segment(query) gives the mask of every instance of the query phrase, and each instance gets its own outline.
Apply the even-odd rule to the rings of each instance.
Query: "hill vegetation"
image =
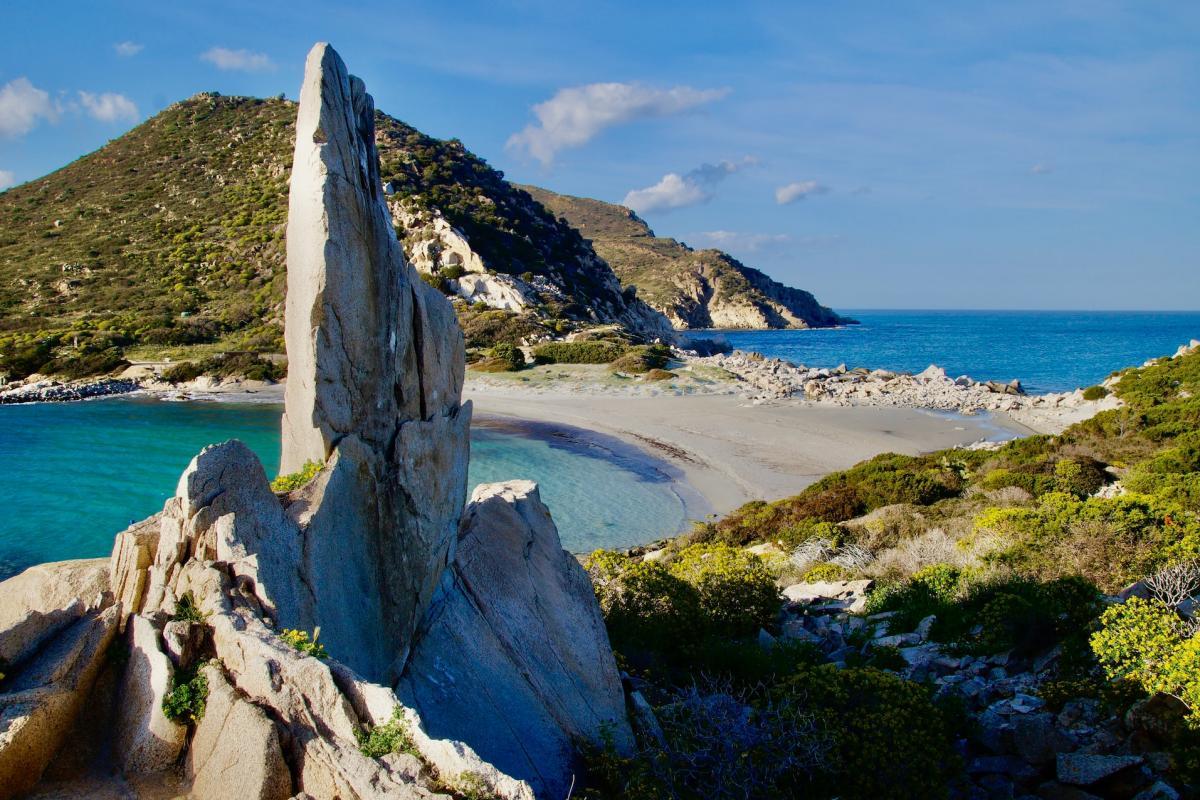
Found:
[[[717,249],[695,250],[673,239],[656,236],[646,223],[628,208],[592,199],[563,195],[533,186],[523,186],[526,192],[589,238],[597,253],[611,265],[623,284],[637,286],[638,296],[666,315],[676,328],[791,328],[826,327],[852,322],[818,303],[809,292],[787,287]]]
[[[663,734],[630,760],[605,751],[592,755],[601,797],[972,797],[970,780],[1008,792],[1052,779],[1041,796],[1056,796],[1055,761],[1033,750],[1050,746],[1087,754],[1058,764],[1060,780],[1066,764],[1116,764],[1126,781],[1097,784],[1100,797],[1128,797],[1155,779],[1133,769],[1150,749],[1169,752],[1153,764],[1188,797],[1200,779],[1200,638],[1194,610],[1200,584],[1200,349],[1122,373],[1113,390],[1125,403],[1055,435],[1016,440],[991,451],[949,450],[916,457],[886,454],[825,478],[792,498],[749,505],[670,544],[653,559],[598,550],[588,562],[615,649],[662,723]],[[818,592],[848,585],[810,582],[874,580],[864,606],[844,622],[809,623],[780,604],[777,586],[807,581]],[[1007,746],[999,739],[1009,723],[993,709],[1020,702],[1052,712],[1028,717],[1046,728],[1021,727]],[[1033,695],[990,694],[989,680]],[[706,715],[718,715],[729,734],[721,741]],[[887,639],[866,632],[886,617]],[[979,758],[966,763],[962,743]],[[1092,722],[1079,727],[1080,708]]]
[[[0,193],[0,372],[17,378],[38,370],[75,377],[115,369],[128,357],[149,358],[173,348],[204,345],[204,356],[219,352],[281,352],[287,196],[294,139],[295,104],[284,99],[257,99],[204,93],[171,106],[104,147],[47,176]],[[466,234],[491,271],[542,278],[546,291],[536,306],[522,314],[457,304],[470,346],[487,347],[497,342],[551,336],[597,323],[636,319],[635,302],[584,239],[454,140],[438,141],[382,113],[377,113],[377,139],[384,180],[390,184],[393,198],[434,210]]]

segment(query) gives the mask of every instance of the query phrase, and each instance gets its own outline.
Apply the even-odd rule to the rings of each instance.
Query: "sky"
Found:
[[[503,0],[467,2],[99,2],[16,3],[0,2],[0,188],[39,177],[99,147],[174,102],[200,92],[296,97],[306,52],[315,41],[330,41],[374,96],[378,108],[436,137],[455,137],[513,180],[632,206],[657,232],[696,247],[718,247],[837,308],[1200,309],[1200,4],[1192,1],[984,2],[638,2]]]

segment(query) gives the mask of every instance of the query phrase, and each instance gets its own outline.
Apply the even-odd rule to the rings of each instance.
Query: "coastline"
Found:
[[[911,454],[1031,434],[1029,429],[1002,416],[965,417],[916,409],[868,407],[823,407],[794,402],[753,404],[736,395],[720,394],[640,397],[636,396],[589,396],[570,393],[520,396],[469,382],[464,391],[481,417],[540,422],[615,437],[672,466],[686,487],[703,498],[707,514],[723,515],[752,500],[771,500],[796,494],[825,475],[887,451]]]
[[[748,385],[727,374],[690,363],[674,381],[655,384],[611,375],[606,368],[580,365],[540,367],[509,375],[468,373],[462,395],[474,402],[476,419],[483,425],[513,427],[532,435],[599,448],[610,456],[666,474],[690,521],[723,515],[752,500],[772,500],[796,494],[820,478],[883,452],[914,454],[1060,430],[1075,419],[1064,420],[1065,409],[1047,409],[1038,417],[1015,410],[968,414],[918,407],[827,403],[798,397],[770,398],[747,396]],[[196,401],[251,403],[283,403],[285,382],[230,381],[218,382],[203,378],[182,386],[147,382],[130,394],[154,397],[167,402]],[[1087,416],[1087,410],[1073,410],[1072,416]]]

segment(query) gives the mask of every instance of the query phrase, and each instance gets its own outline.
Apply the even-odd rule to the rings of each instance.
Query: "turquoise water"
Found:
[[[114,535],[130,523],[159,511],[192,457],[204,446],[231,438],[241,439],[259,455],[271,476],[278,468],[280,405],[159,401],[147,398],[128,397],[71,403],[0,406],[0,464],[5,465],[0,485],[0,580],[39,562],[109,555]],[[677,533],[684,522],[684,508],[667,475],[616,443],[582,440],[560,430],[485,425],[473,427],[470,484],[525,477],[537,481],[558,525],[565,548],[583,553],[598,546],[628,546]]]
[[[1093,385],[1117,369],[1139,364],[1152,357],[1170,354],[1193,338],[1200,339],[1200,312],[908,311],[838,310],[863,324],[844,328],[800,331],[730,331],[721,333],[732,346],[816,367],[855,366],[917,372],[936,362],[952,376],[966,374],[978,380],[1021,380],[1029,392],[1063,391]]]

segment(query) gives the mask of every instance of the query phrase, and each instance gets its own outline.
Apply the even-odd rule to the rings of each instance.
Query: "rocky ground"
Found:
[[[974,800],[998,798],[1031,798],[1083,800],[1098,798],[1136,798],[1140,800],[1166,800],[1182,796],[1162,778],[1170,759],[1159,750],[1166,721],[1185,712],[1174,698],[1158,695],[1134,706],[1123,718],[1109,715],[1095,699],[1070,699],[1054,712],[1037,693],[1042,683],[1052,677],[1060,654],[1058,648],[1034,657],[1020,657],[1011,652],[976,657],[928,639],[935,617],[927,617],[912,631],[892,629],[893,612],[863,616],[872,580],[793,584],[785,588],[778,638],[762,630],[759,643],[768,649],[781,640],[811,642],[835,664],[865,658],[878,648],[890,648],[901,660],[892,671],[908,679],[932,685],[938,696],[956,696],[979,725],[974,735],[960,744],[970,782],[957,795]]]
[[[1077,407],[1086,403],[1080,391],[1027,396],[1018,380],[1007,383],[976,381],[966,376],[951,379],[941,367],[932,366],[915,375],[879,369],[853,368],[811,368],[758,354],[735,351],[733,353],[696,358],[697,362],[726,370],[754,388],[753,398],[760,400],[799,397],[816,402],[841,406],[860,405],[928,408],[969,413],[984,411],[1014,411],[1029,408]]]
[[[139,381],[131,379],[115,378],[86,379],[78,381],[62,381],[38,375],[34,375],[23,381],[16,381],[0,387],[0,404],[11,404],[35,402],[66,402],[133,392],[141,389]]]

